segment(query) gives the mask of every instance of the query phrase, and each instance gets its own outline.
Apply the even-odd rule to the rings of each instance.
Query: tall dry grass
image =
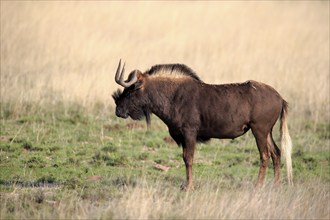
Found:
[[[242,187],[236,190],[220,190],[216,189],[217,182],[208,183],[201,188],[193,192],[184,193],[167,186],[160,182],[150,183],[142,181],[134,187],[129,186],[122,191],[120,195],[105,199],[85,198],[80,195],[85,192],[63,192],[64,196],[60,200],[52,198],[52,194],[55,194],[54,189],[33,190],[29,190],[25,192],[5,194],[2,200],[1,210],[2,217],[18,219],[24,218],[29,219],[329,219],[330,215],[329,202],[329,194],[328,185],[314,180],[309,183],[304,183],[293,188],[283,188],[279,189],[269,188],[269,185],[259,191],[255,191],[250,186]],[[12,206],[13,211],[8,212]]]
[[[144,70],[155,64],[164,63],[185,63],[196,71],[204,81],[211,83],[222,83],[242,81],[253,79],[262,81],[275,87],[290,104],[294,119],[307,119],[319,122],[329,118],[329,1],[313,2],[226,2],[76,2],[41,2],[1,1],[1,103],[11,103],[13,109],[19,113],[24,103],[33,101],[40,105],[61,102],[77,102],[88,108],[97,103],[103,103],[106,107],[114,105],[110,95],[118,86],[114,83],[113,75],[120,57],[127,62],[127,70],[138,68]]]
[[[330,217],[330,210],[328,205],[329,193],[325,185],[314,182],[317,185],[302,185],[296,188],[278,189],[266,188],[255,192],[253,188],[243,187],[235,191],[226,191],[214,190],[211,184],[204,185],[202,190],[185,195],[175,195],[172,190],[165,190],[160,187],[138,187],[133,189],[121,199],[117,201],[110,201],[105,212],[100,212],[106,219],[109,215],[115,219],[161,219],[159,218],[168,219],[326,219]],[[119,206],[122,210],[118,209]]]

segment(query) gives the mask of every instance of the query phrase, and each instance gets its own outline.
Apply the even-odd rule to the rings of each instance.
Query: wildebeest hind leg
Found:
[[[268,147],[269,147],[272,159],[274,168],[274,174],[275,180],[274,182],[276,187],[278,187],[280,184],[280,166],[281,154],[280,150],[276,144],[272,136],[272,133],[270,132],[267,137],[267,139]]]
[[[267,167],[269,162],[270,157],[270,153],[267,146],[267,133],[269,132],[265,132],[261,129],[255,128],[257,127],[252,127],[252,131],[255,137],[257,145],[260,155],[260,161],[261,159],[260,167],[259,171],[257,185],[256,183],[257,188],[258,188],[262,187],[264,180],[266,172]]]

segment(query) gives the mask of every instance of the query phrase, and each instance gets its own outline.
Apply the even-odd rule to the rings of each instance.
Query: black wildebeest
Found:
[[[125,65],[121,68],[120,60],[115,77],[115,81],[126,89],[122,91],[117,90],[113,95],[116,105],[116,116],[124,118],[130,117],[134,120],[138,120],[145,116],[148,124],[150,123],[150,113],[155,114],[167,125],[171,136],[178,145],[182,145],[183,151],[183,158],[186,168],[186,182],[183,189],[192,189],[192,167],[196,142],[208,141],[210,138],[233,139],[242,135],[251,129],[256,141],[260,155],[261,162],[258,176],[257,187],[262,186],[270,157],[272,158],[274,167],[275,185],[280,185],[280,165],[281,151],[273,140],[272,130],[278,118],[280,118],[281,142],[282,152],[285,156],[288,182],[292,184],[291,150],[292,146],[287,124],[288,106],[287,102],[281,97],[277,91],[268,85],[254,81],[249,81],[242,83],[214,85],[204,83],[189,67],[181,64],[175,64],[155,65],[145,72],[135,70],[130,73],[127,80],[123,80]]]

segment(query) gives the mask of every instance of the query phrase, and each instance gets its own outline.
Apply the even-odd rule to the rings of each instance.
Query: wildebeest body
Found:
[[[185,129],[195,132],[197,141],[204,141],[213,138],[219,138],[223,139],[228,138],[232,139],[241,136],[249,130],[251,125],[257,122],[262,123],[259,119],[267,120],[268,124],[270,119],[274,125],[281,111],[281,103],[283,100],[279,94],[272,88],[264,84],[253,81],[249,81],[244,83],[217,85],[211,85],[191,79],[177,80],[177,83],[172,81],[172,85],[168,88],[166,93],[167,97],[162,99],[163,101],[160,107],[153,106],[153,112],[167,124],[171,135],[178,144],[182,144],[183,136]],[[157,82],[149,82],[155,87],[162,88]],[[154,99],[159,99],[159,94],[154,94]],[[258,109],[259,105],[263,109]],[[166,83],[165,80],[160,83]],[[259,103],[258,105],[253,103]]]
[[[138,70],[133,71],[125,82],[122,78],[124,69],[119,76],[120,63],[116,75],[116,82],[125,87],[124,92],[116,92],[113,96],[117,105],[116,110],[117,116],[125,118],[129,116],[136,120],[145,115],[149,124],[151,112],[156,115],[168,126],[170,135],[176,142],[183,147],[183,157],[186,167],[187,182],[185,188],[192,188],[192,166],[196,142],[202,142],[214,138],[228,138],[232,139],[244,135],[250,128],[256,139],[261,161],[257,185],[262,186],[270,156],[273,160],[275,175],[275,182],[278,186],[280,179],[280,162],[281,152],[275,143],[272,136],[272,129],[278,118],[281,118],[282,142],[282,147],[285,151],[287,162],[289,183],[291,179],[291,141],[287,127],[287,102],[280,96],[278,92],[268,85],[254,81],[248,81],[244,83],[213,85],[205,83],[187,66],[178,64],[168,65],[158,65],[143,73]]]

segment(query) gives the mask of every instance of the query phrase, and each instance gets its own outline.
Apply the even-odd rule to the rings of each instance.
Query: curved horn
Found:
[[[137,76],[135,71],[132,76],[133,77],[129,77],[132,79],[127,82],[123,80],[123,78],[125,70],[125,62],[124,64],[121,72],[120,74],[121,65],[121,61],[120,59],[119,64],[116,72],[115,79],[116,83],[126,88],[131,86],[132,85],[137,82]]]

